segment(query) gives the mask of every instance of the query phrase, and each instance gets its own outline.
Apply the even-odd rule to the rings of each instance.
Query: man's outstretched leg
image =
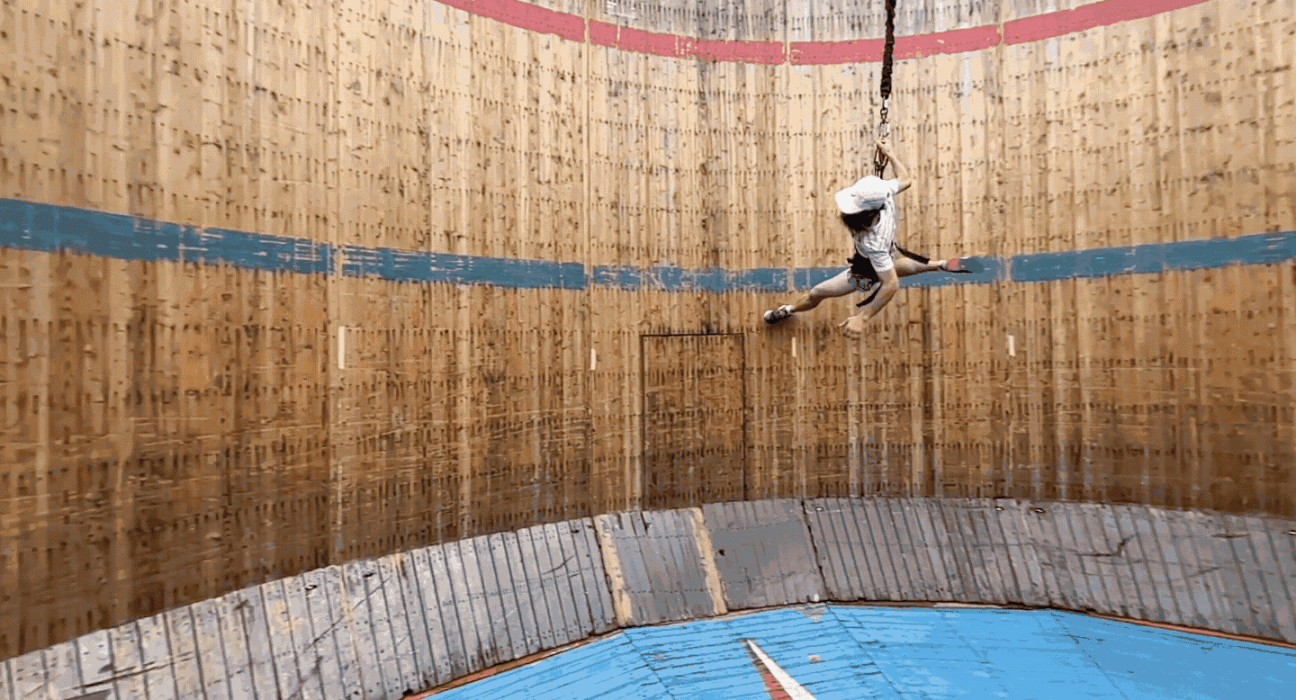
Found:
[[[767,310],[762,316],[767,324],[774,324],[787,318],[796,313],[810,310],[818,306],[824,299],[848,295],[857,289],[848,268],[835,276],[813,287],[806,295],[793,304],[786,304],[771,310]]]

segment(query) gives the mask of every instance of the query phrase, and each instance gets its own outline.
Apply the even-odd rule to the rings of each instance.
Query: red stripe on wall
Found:
[[[527,30],[557,35],[571,41],[585,41],[587,26],[590,41],[597,45],[660,56],[764,64],[780,64],[787,61],[799,65],[843,64],[881,61],[883,39],[818,42],[792,42],[788,51],[778,42],[716,41],[656,33],[611,24],[551,10],[519,0],[438,0],[443,4]],[[895,55],[898,60],[987,49],[1000,44],[1021,44],[1156,15],[1205,3],[1211,0],[1105,0],[1091,5],[1005,22],[1001,36],[999,27],[992,25],[921,35],[897,37]]]

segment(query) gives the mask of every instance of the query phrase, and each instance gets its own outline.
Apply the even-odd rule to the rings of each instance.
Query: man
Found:
[[[812,288],[807,295],[797,302],[766,311],[763,317],[767,323],[774,324],[796,313],[811,310],[826,298],[843,296],[855,291],[868,292],[880,284],[879,288],[858,314],[852,315],[840,325],[851,336],[861,336],[867,322],[889,303],[899,288],[898,278],[930,271],[971,272],[958,258],[936,263],[897,247],[894,241],[896,225],[896,206],[893,196],[911,187],[907,168],[890,149],[887,140],[879,140],[876,146],[894,164],[896,179],[885,180],[875,176],[865,177],[835,194],[843,223],[851,230],[855,250],[848,269]]]

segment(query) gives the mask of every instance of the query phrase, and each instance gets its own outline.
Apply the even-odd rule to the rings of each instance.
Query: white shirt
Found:
[[[876,223],[869,229],[859,232],[852,232],[856,251],[862,256],[868,258],[877,272],[881,273],[895,268],[891,253],[894,242],[897,222],[895,198],[900,184],[898,179],[883,180],[889,189],[886,200]]]

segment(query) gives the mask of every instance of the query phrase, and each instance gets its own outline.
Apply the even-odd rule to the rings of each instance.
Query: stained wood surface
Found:
[[[255,13],[192,2],[135,6],[92,0],[35,4],[0,16],[0,74],[8,88],[0,129],[0,535],[0,658],[10,658],[312,570],[601,514],[737,500],[931,496],[1081,501],[1296,517],[1295,277],[1285,247],[1243,265],[1100,275],[1112,258],[1173,244],[1214,265],[1241,236],[1291,231],[1296,105],[1289,5],[1204,2],[1036,40],[1013,40],[1022,20],[1053,26],[1082,1],[912,2],[900,6],[891,135],[916,184],[901,196],[900,242],[938,258],[976,254],[1048,268],[1046,254],[1075,255],[1069,278],[908,288],[852,343],[835,326],[854,307],[839,299],[771,328],[759,316],[842,265],[850,246],[828,195],[866,172],[877,120],[879,63],[862,56],[807,63],[807,51],[843,51],[882,35],[881,3],[750,0],[745,3],[535,0],[581,30],[523,25],[437,2],[258,4]],[[1181,580],[1194,601],[1211,585],[1239,591],[1229,607],[1270,611],[1248,631],[1289,629],[1275,601],[1284,554],[1246,537],[1202,542],[1138,517],[1051,512],[1038,521],[1070,568],[1035,574],[1015,519],[942,503],[936,539],[955,533],[991,550],[924,551],[922,512],[889,501],[810,525],[862,544],[824,584],[851,595],[1043,599],[1039,588],[1114,612],[1163,617],[1187,603],[1145,587],[1176,584],[1164,537],[1183,544],[1174,561],[1221,569]],[[543,649],[614,619],[569,602],[591,588],[580,570],[528,572],[526,556],[561,564],[580,547],[559,533],[518,559],[554,627],[535,624]],[[472,643],[446,655],[441,667],[476,666],[518,653],[512,627],[485,619],[506,600],[433,564]],[[404,639],[412,592],[397,579],[361,607],[389,615],[366,639]],[[407,686],[436,665],[433,641],[413,667],[376,657],[364,688]],[[999,43],[956,53],[915,48],[935,31],[993,29]],[[702,42],[770,43],[779,60],[673,54]],[[299,644],[289,633],[271,659],[226,671],[230,686],[268,688],[265,668]],[[427,281],[432,259],[461,271],[499,265],[469,281]],[[607,31],[666,38],[669,52],[596,39]],[[1132,563],[1079,556],[1131,536]],[[742,275],[766,270],[791,280],[782,291],[743,287]],[[509,286],[567,264],[571,285]],[[940,562],[951,577],[948,592],[919,585]],[[846,581],[847,566],[876,561],[876,580]],[[652,561],[677,562],[683,541],[667,540]],[[192,668],[180,666],[171,682],[189,684]]]

